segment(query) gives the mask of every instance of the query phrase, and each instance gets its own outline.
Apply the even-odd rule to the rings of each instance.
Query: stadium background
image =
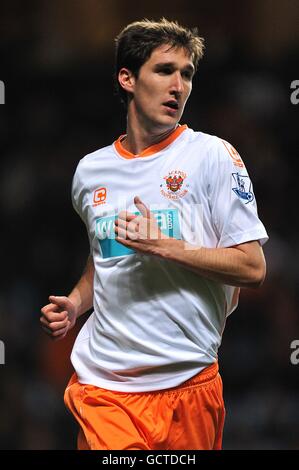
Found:
[[[0,134],[1,156],[0,189],[1,231],[0,339],[5,343],[6,363],[0,367],[0,449],[74,449],[76,429],[63,404],[63,391],[71,372],[69,354],[76,331],[63,342],[52,343],[41,331],[39,325],[39,310],[46,302],[49,294],[66,295],[79,276],[88,252],[88,243],[84,227],[71,207],[70,195],[71,179],[77,163],[82,156],[111,142],[124,131],[125,118],[117,97],[113,95],[113,38],[129,22],[146,17],[158,20],[163,15],[192,27],[197,26],[206,40],[206,55],[194,80],[194,88],[182,122],[195,129],[218,135],[232,143],[244,158],[254,184],[260,215],[270,235],[270,240],[265,248],[268,266],[267,280],[259,291],[242,291],[239,309],[228,319],[220,356],[227,410],[224,449],[299,449],[299,400],[298,379],[299,367],[290,363],[290,343],[299,337],[298,292],[298,225],[297,212],[298,190],[297,138],[299,105],[291,104],[291,81],[298,79],[298,4],[297,0],[197,1],[152,0],[124,2],[120,0],[60,0],[12,0],[1,2],[0,21],[0,79],[5,83],[6,103],[0,107]]]

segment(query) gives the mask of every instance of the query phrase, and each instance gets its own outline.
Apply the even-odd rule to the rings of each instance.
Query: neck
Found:
[[[123,147],[130,152],[137,155],[147,148],[153,145],[158,143],[168,137],[176,128],[178,124],[176,124],[171,127],[166,128],[155,126],[148,124],[144,123],[140,123],[136,116],[134,114],[132,115],[129,111],[127,119],[127,133],[126,137],[122,142]]]

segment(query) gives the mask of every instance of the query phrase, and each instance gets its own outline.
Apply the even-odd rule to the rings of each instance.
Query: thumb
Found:
[[[151,216],[150,209],[143,203],[139,197],[140,196],[135,196],[134,198],[134,202],[136,206],[140,212],[142,216],[146,218],[150,218]]]
[[[49,298],[50,302],[58,306],[59,307],[64,308],[68,305],[69,299],[67,297],[63,296],[49,296]]]

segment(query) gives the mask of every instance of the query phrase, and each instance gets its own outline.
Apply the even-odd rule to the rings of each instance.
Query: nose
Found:
[[[173,74],[171,86],[171,91],[177,94],[181,94],[183,91],[183,82],[181,74],[179,71],[177,71]]]

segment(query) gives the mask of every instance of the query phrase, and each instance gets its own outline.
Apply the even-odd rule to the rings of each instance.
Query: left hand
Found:
[[[117,219],[115,221],[115,226],[116,240],[123,245],[145,254],[149,254],[161,256],[163,247],[165,247],[165,240],[170,238],[162,233],[154,216],[149,209],[141,200],[138,196],[134,196],[134,202],[140,213],[137,217],[136,215],[125,211],[120,212]]]

